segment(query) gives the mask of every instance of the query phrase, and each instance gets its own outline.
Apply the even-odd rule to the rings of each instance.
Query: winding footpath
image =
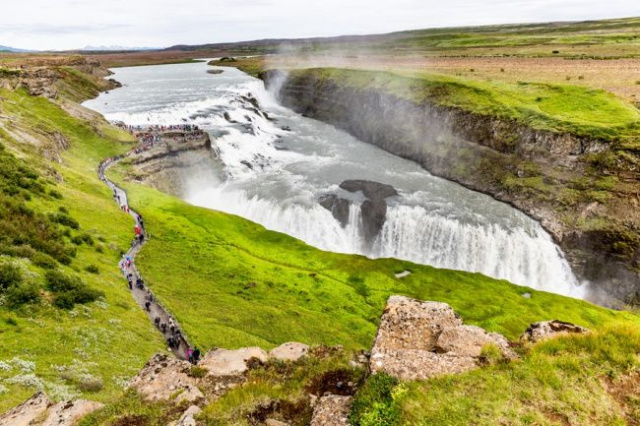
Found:
[[[105,172],[120,161],[137,153],[139,148],[135,148],[124,154],[119,156],[108,158],[100,163],[97,176],[113,191],[113,198],[119,205],[122,211],[126,212],[134,219],[136,235],[129,250],[123,256],[119,264],[120,269],[129,282],[128,286],[135,300],[147,314],[158,330],[162,334],[174,355],[180,359],[188,359],[187,352],[191,347],[187,338],[174,318],[157,300],[153,293],[146,285],[135,265],[135,257],[149,238],[149,234],[144,225],[144,221],[140,214],[130,208],[127,194],[125,190],[119,187],[105,176]],[[138,232],[142,237],[138,237]]]

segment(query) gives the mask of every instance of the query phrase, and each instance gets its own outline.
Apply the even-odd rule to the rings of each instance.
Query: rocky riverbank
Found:
[[[347,131],[362,140],[376,145],[397,155],[417,161],[433,174],[452,180],[511,204],[541,222],[565,252],[578,278],[592,284],[592,299],[601,303],[616,305],[636,301],[640,287],[640,199],[637,192],[640,176],[632,161],[615,160],[613,164],[608,160],[614,146],[612,142],[584,136],[534,129],[515,121],[475,113],[426,101],[419,103],[396,96],[384,88],[354,87],[327,76],[320,70],[306,70],[287,73],[271,71],[260,74],[268,88],[278,91],[279,100],[285,105],[305,115],[327,122]]]

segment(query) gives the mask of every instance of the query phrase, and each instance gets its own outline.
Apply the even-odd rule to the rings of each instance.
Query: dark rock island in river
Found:
[[[384,225],[386,218],[387,207],[386,198],[398,195],[397,191],[390,185],[364,180],[348,180],[343,182],[339,185],[341,189],[354,193],[361,192],[366,199],[361,205],[361,211],[363,231],[365,241],[368,245],[372,244]],[[352,202],[335,194],[328,194],[320,198],[319,202],[323,207],[332,212],[334,218],[340,222],[343,227],[347,225],[349,217],[349,207]]]

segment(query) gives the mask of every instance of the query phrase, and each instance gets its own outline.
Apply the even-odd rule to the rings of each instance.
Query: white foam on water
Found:
[[[141,69],[119,69],[115,77],[129,81],[128,88],[112,91],[87,105],[104,113],[107,118],[131,124],[177,124],[185,122],[199,124],[216,136],[213,140],[224,168],[225,178],[222,182],[194,183],[187,198],[189,203],[242,216],[273,230],[289,234],[321,249],[344,253],[360,253],[374,258],[394,257],[432,266],[481,273],[538,289],[580,298],[584,296],[585,285],[579,285],[562,253],[538,223],[512,208],[487,197],[434,177],[411,162],[400,159],[357,140],[334,128],[300,116],[279,106],[259,81],[231,69],[218,76],[200,76],[207,67],[191,64],[176,66],[177,75],[171,75],[170,68],[148,67],[146,75]],[[344,227],[317,201],[322,194],[339,191],[336,185],[343,180],[363,178],[393,184],[401,195],[389,201],[385,224],[372,246],[365,244],[360,204],[357,200],[350,205],[347,223]],[[270,120],[246,99],[250,93],[277,122]],[[282,122],[293,128],[291,132],[281,129]],[[164,74],[164,78],[153,78],[154,73]]]

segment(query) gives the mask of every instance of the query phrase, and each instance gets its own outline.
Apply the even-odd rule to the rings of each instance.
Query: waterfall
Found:
[[[291,235],[321,249],[337,252],[362,254],[373,258],[394,257],[437,267],[476,272],[539,289],[582,298],[585,286],[579,286],[564,255],[538,223],[507,205],[431,175],[416,164],[392,155],[328,125],[306,118],[278,105],[272,95],[266,92],[261,82],[231,68],[216,76],[208,75],[204,64],[184,64],[172,66],[119,69],[115,77],[126,85],[87,103],[112,120],[120,120],[128,124],[171,124],[187,122],[199,125],[209,132],[224,170],[220,180],[206,182],[193,178],[186,199],[189,203],[238,215],[261,224],[270,229]],[[375,241],[366,243],[363,234],[362,200],[357,195],[340,193],[339,183],[349,179],[369,179],[394,186],[400,195],[388,200],[386,220]],[[328,193],[350,198],[348,217],[344,226],[326,209],[319,204],[319,199]]]
[[[505,279],[518,284],[527,285],[539,289],[572,296],[579,295],[577,283],[569,265],[553,242],[548,234],[538,227],[528,230],[522,228],[506,229],[496,224],[467,224],[427,212],[424,208],[417,206],[396,206],[389,208],[385,224],[374,245],[371,255],[375,257],[393,257],[431,265],[435,267],[479,272],[492,277]]]

